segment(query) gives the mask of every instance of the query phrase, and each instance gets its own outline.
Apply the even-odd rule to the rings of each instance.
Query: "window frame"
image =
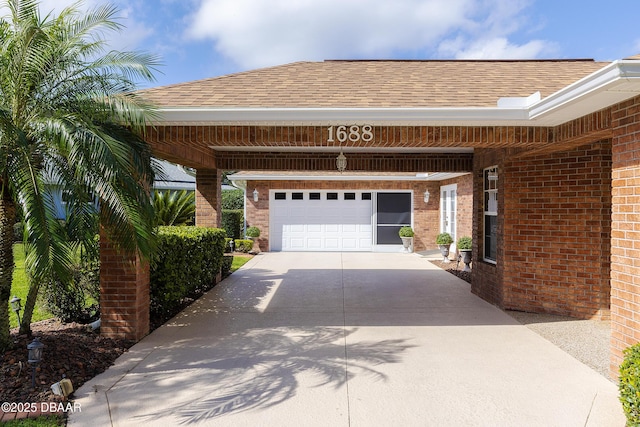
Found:
[[[487,168],[483,169],[483,197],[482,201],[483,207],[482,236],[482,244],[483,252],[482,257],[483,261],[493,264],[497,264],[497,232],[498,212],[499,208],[498,203],[498,166],[494,165]],[[496,229],[493,233],[487,230],[487,221],[488,217],[495,218],[495,227]],[[495,259],[487,255],[491,253],[493,248],[495,252]],[[495,248],[491,247],[491,241],[495,242]]]

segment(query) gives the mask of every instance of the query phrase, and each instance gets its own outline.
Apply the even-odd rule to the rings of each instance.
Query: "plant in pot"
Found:
[[[450,262],[449,257],[448,259],[450,246],[453,242],[453,238],[448,232],[443,232],[438,235],[436,239],[436,243],[439,247],[440,250],[443,257],[443,262],[446,263]]]
[[[410,252],[410,248],[412,248],[413,244],[414,231],[413,230],[410,226],[402,226],[399,231],[399,235],[401,238],[403,243],[404,251],[405,252]]]
[[[247,228],[246,233],[247,237],[253,241],[253,246],[251,251],[249,252],[255,253],[260,252],[259,247],[259,245],[257,240],[260,235],[260,231],[258,227],[252,226]]]
[[[463,236],[458,239],[457,244],[457,248],[460,254],[465,265],[463,271],[467,272],[471,272],[470,264],[472,260],[472,238],[468,236]]]

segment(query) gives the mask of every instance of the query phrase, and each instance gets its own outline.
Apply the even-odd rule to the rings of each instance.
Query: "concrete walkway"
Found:
[[[623,426],[625,422],[615,385],[495,307],[470,294],[469,285],[417,255],[363,253],[265,253],[257,256],[185,311],[130,349],[113,367],[75,392],[83,411],[70,415],[70,426],[183,425],[252,426]]]

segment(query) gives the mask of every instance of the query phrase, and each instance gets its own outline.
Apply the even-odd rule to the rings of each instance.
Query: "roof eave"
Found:
[[[545,98],[527,105],[492,107],[391,108],[300,108],[236,107],[232,108],[218,107],[166,107],[159,110],[161,117],[154,125],[208,125],[303,126],[351,124],[369,124],[375,126],[556,126],[608,107],[640,94],[640,60],[618,60]]]

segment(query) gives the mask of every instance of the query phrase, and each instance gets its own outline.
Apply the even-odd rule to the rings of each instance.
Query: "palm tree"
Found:
[[[114,20],[117,10],[110,5],[80,12],[78,3],[56,15],[40,16],[38,0],[5,0],[2,4],[10,13],[0,21],[0,350],[9,346],[8,300],[10,295],[13,262],[11,230],[18,212],[22,213],[25,229],[26,264],[32,283],[21,327],[22,332],[29,331],[30,315],[40,282],[49,277],[69,278],[75,246],[92,238],[89,215],[95,215],[95,200],[100,206],[100,224],[107,237],[126,251],[135,252],[146,258],[152,253],[154,243],[153,210],[149,194],[153,178],[149,148],[141,136],[152,109],[132,93],[138,80],[153,81],[153,69],[158,63],[155,57],[141,53],[106,51],[106,32],[120,30],[121,26]],[[62,225],[56,220],[50,195],[45,190],[45,182],[52,179],[69,195],[70,227],[75,230],[76,242],[70,242]]]
[[[159,191],[155,190],[153,196],[153,203],[155,211],[156,220],[156,224],[162,226],[193,225],[195,214],[195,193],[186,190],[176,191]]]

